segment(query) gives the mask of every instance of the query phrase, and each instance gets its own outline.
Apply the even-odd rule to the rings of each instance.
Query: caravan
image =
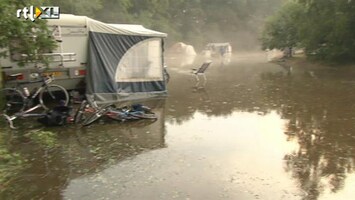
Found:
[[[166,93],[166,89],[163,64],[163,51],[164,39],[167,34],[147,29],[140,25],[112,24],[108,24],[83,16],[78,16],[67,14],[61,14],[59,19],[52,19],[47,21],[48,26],[54,31],[52,35],[58,43],[58,48],[53,52],[42,54],[50,59],[49,67],[46,69],[46,73],[50,73],[54,75],[57,83],[63,86],[68,90],[86,87],[87,95],[99,102],[114,101],[132,98],[138,94],[151,96],[153,95]],[[34,63],[29,63],[24,67],[17,66],[17,61],[26,56],[20,52],[16,52],[5,58],[0,59],[4,80],[5,87],[11,86],[17,81],[22,82],[35,81],[38,77],[38,66]],[[24,74],[16,80],[7,79],[10,75],[17,73]]]
[[[208,57],[210,56],[214,57],[219,56],[231,56],[232,52],[232,45],[231,47],[230,43],[211,43],[207,44],[202,54]]]

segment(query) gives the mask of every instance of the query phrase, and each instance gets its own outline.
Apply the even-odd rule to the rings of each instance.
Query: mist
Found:
[[[167,33],[166,45],[169,46],[177,42],[183,42],[193,45],[197,51],[202,50],[207,43],[222,42],[229,42],[235,51],[250,51],[260,49],[259,36],[266,18],[274,13],[282,4],[286,0],[221,0],[217,1],[213,0],[184,0],[180,1],[168,0],[159,0],[161,1],[149,0],[144,1],[136,0],[124,0],[120,1],[110,0],[99,0],[77,1],[65,0],[53,1],[48,2],[60,6],[62,13],[67,13],[79,15],[85,15],[94,19],[108,23],[133,24],[140,24],[148,28]]]

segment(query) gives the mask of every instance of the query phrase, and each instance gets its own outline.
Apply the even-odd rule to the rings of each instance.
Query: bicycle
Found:
[[[37,81],[25,82],[16,82],[16,86],[12,88],[8,88],[0,89],[0,106],[2,100],[5,107],[0,107],[0,116],[5,117],[11,129],[15,129],[13,122],[16,119],[20,117],[40,117],[45,115],[45,113],[30,113],[38,108],[42,108],[46,111],[50,110],[55,106],[60,105],[67,106],[69,102],[69,95],[66,89],[60,85],[52,84],[50,83],[54,81],[53,75],[49,75],[45,76],[41,76],[41,80]],[[42,85],[30,92],[27,87],[21,87],[21,85],[29,83],[38,83],[42,81]],[[23,73],[11,74],[10,77],[17,80],[19,76],[23,76]],[[38,103],[34,105],[36,99],[38,99]]]
[[[87,126],[93,123],[99,119],[103,116],[106,116],[111,119],[119,121],[133,120],[144,119],[157,119],[157,116],[153,113],[151,112],[150,108],[143,106],[140,107],[140,109],[134,108],[136,109],[129,109],[128,107],[118,108],[111,104],[100,107],[98,106],[94,103],[94,105],[90,105],[90,103],[85,100],[81,103],[81,104],[76,113],[74,117],[74,123],[79,124],[77,123],[82,123],[83,126]],[[85,113],[89,113],[91,114],[87,117],[84,116]]]

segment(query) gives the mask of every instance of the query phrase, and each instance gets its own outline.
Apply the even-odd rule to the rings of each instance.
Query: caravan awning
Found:
[[[61,14],[59,19],[48,20],[48,25],[52,26],[73,27],[82,27],[88,32],[88,53],[86,83],[86,89],[87,97],[101,103],[131,100],[166,94],[166,85],[163,74],[163,40],[168,34],[144,28],[142,25],[120,24],[108,24],[83,16],[79,16],[68,14]],[[85,45],[77,43],[72,45]]]
[[[166,94],[166,84],[163,74],[163,39],[167,34],[147,29],[140,25],[107,24],[91,19],[87,19],[87,25],[89,33],[89,59],[87,79],[87,96],[99,103],[133,100]]]

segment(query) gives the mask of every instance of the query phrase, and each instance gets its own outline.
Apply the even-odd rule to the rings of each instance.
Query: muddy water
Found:
[[[292,70],[288,66],[268,63],[264,54],[250,54],[246,55],[236,55],[230,60],[223,60],[216,58],[206,72],[207,82],[197,82],[190,69],[203,62],[203,58],[171,58],[167,60],[171,77],[169,84],[169,96],[165,99],[146,102],[159,116],[157,121],[138,121],[121,123],[103,120],[87,128],[72,125],[64,128],[43,129],[36,121],[18,121],[19,130],[10,131],[1,125],[1,144],[12,156],[4,171],[7,179],[0,183],[0,199],[165,199],[318,199],[322,200],[335,199],[352,199],[355,194],[355,165],[354,161],[355,145],[355,96],[353,92],[355,88],[354,71],[344,68],[340,69],[323,67],[319,68],[293,65]],[[50,131],[55,134],[48,137],[33,137],[32,130]]]

